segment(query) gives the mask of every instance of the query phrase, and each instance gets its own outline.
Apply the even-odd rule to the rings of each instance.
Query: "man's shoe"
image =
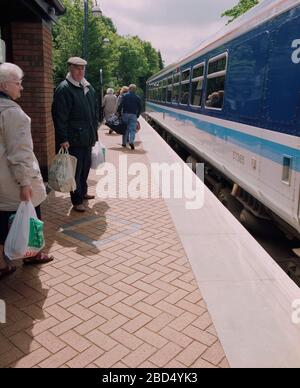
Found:
[[[135,145],[132,143],[131,142],[130,146],[133,151],[135,149]]]
[[[91,195],[87,195],[89,194],[85,195],[84,194],[84,198],[83,196],[84,200],[91,200],[95,199],[95,196]]]
[[[83,204],[79,204],[81,205],[75,205],[73,206],[73,210],[74,210],[78,212],[82,213],[86,211],[86,209]]]

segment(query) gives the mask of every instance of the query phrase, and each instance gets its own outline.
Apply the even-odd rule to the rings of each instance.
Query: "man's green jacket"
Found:
[[[56,145],[59,150],[60,145],[68,141],[71,147],[93,147],[98,139],[99,108],[94,88],[90,84],[89,90],[85,96],[84,89],[74,85],[67,80],[64,80],[57,88],[55,92],[52,108],[52,115],[55,127],[56,141]]]

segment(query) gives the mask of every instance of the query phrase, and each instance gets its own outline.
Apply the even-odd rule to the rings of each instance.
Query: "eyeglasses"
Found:
[[[7,81],[7,83],[12,83],[18,86],[22,86],[22,80],[18,81]]]

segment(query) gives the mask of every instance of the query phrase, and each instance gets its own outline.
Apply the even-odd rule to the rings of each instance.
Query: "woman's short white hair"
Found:
[[[110,88],[107,89],[107,94],[113,94],[114,93],[114,89]]]
[[[18,79],[19,80],[21,80],[23,78],[24,74],[22,69],[18,66],[14,64],[10,63],[2,63],[4,64],[0,64],[0,83],[2,83]]]

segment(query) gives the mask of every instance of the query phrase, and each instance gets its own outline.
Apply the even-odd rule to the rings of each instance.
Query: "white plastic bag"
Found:
[[[51,165],[49,171],[48,184],[54,191],[65,193],[72,192],[76,190],[76,184],[75,177],[76,171],[77,161],[76,157],[70,155],[68,151],[62,148],[56,156]]]
[[[106,148],[99,140],[95,145],[92,150],[92,161],[91,168],[96,170],[97,169],[101,166],[101,164],[105,163],[106,159]]]
[[[44,248],[45,242],[43,232],[43,222],[38,219],[34,208],[32,202],[21,202],[15,215],[4,246],[5,255],[11,260],[34,257]]]

